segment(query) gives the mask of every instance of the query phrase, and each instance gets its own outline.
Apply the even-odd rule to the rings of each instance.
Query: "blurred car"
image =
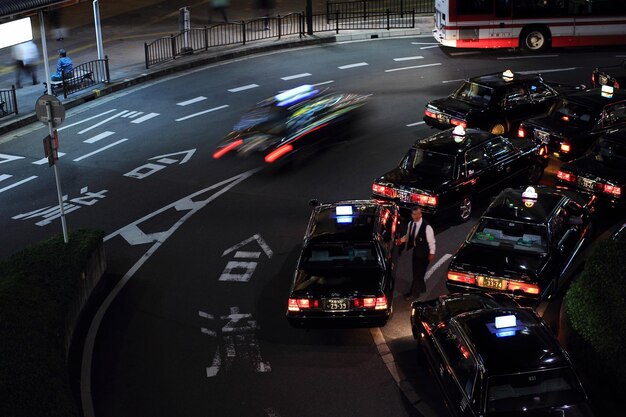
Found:
[[[515,131],[521,121],[547,112],[550,107],[557,99],[562,92],[571,92],[581,89],[581,86],[571,86],[548,82],[544,81],[540,75],[514,73],[509,70],[502,73],[494,73],[471,78],[463,83],[454,93],[447,97],[430,101],[425,107],[423,119],[427,125],[441,129],[445,129],[459,125],[465,128],[476,128],[500,135]]]
[[[471,217],[473,206],[472,201],[477,194],[490,191],[496,193],[512,182],[527,184],[536,183],[541,177],[547,161],[547,153],[540,155],[541,147],[532,140],[514,138],[510,139],[474,129],[466,129],[457,127],[415,142],[396,168],[377,178],[373,183],[372,190],[374,197],[396,202],[401,208],[410,209],[416,205],[421,207],[424,213],[436,215],[446,211],[460,221],[466,221]]]
[[[581,92],[573,93],[561,98],[550,110],[547,115],[523,121],[518,130],[518,137],[524,137],[533,138],[540,143],[546,144],[549,151],[562,160],[567,161],[574,159],[584,154],[600,135],[619,128],[626,127],[626,89],[615,89],[606,86],[601,88],[592,89]]]
[[[350,200],[327,204],[312,202],[314,206],[305,236],[302,251],[299,258],[287,305],[287,320],[295,327],[302,327],[323,325],[384,326],[392,313],[393,291],[395,277],[394,242],[399,236],[399,218],[398,207],[392,203],[373,200]]]
[[[620,206],[623,210],[626,199],[626,128],[615,132],[606,134],[600,137],[590,151],[583,156],[568,163],[562,165],[557,173],[557,185],[583,192],[591,193],[597,196],[600,200],[608,202],[611,206]]]
[[[620,225],[616,231],[611,235],[611,239],[621,242],[626,242],[626,221],[622,221]]]
[[[305,149],[310,149],[344,137],[350,133],[351,124],[356,116],[356,110],[366,103],[368,96],[348,93],[333,92],[327,88],[320,88],[310,85],[304,85],[280,93],[257,104],[236,123],[232,130],[218,145],[213,155],[213,159],[219,159],[228,154],[247,155],[260,155],[266,163],[271,163],[291,157]]]
[[[450,292],[487,291],[500,291],[512,294],[522,302],[533,306],[562,290],[577,266],[576,257],[592,239],[591,218],[594,208],[595,198],[585,199],[574,192],[545,186],[528,187],[504,189],[490,205],[469,233],[465,241],[452,258],[448,268],[446,286]]]
[[[626,60],[622,60],[621,64],[612,66],[597,67],[592,70],[591,81],[591,86],[595,88],[605,85],[611,86],[615,88],[620,88],[620,85],[626,85]]]
[[[519,307],[514,301],[503,294],[498,295],[453,294],[426,301],[412,302],[411,323],[414,336],[444,394],[449,410],[456,416],[512,417],[531,416],[594,416],[588,398],[567,353],[558,342],[551,330],[533,310]]]

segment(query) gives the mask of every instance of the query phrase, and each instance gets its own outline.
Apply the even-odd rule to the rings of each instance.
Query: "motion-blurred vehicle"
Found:
[[[584,154],[596,140],[600,136],[606,133],[626,126],[626,89],[616,89],[612,87],[604,86],[604,87],[573,93],[561,98],[550,110],[547,115],[523,121],[518,130],[518,137],[534,138],[537,142],[546,144],[550,152],[558,158],[564,161],[572,160]]]
[[[618,65],[601,67],[597,67],[592,70],[591,79],[591,87],[600,87],[604,85],[611,86],[615,88],[620,88],[620,85],[626,86],[626,60],[624,60]]]
[[[366,103],[368,95],[334,92],[327,88],[321,88],[311,85],[304,85],[280,93],[257,104],[236,123],[233,129],[217,146],[212,158],[219,159],[228,154],[247,155],[261,155],[266,164],[281,161],[300,153],[304,149],[313,152],[319,146],[348,137],[358,109]]]
[[[563,349],[546,323],[531,309],[519,307],[512,299],[503,294],[452,294],[426,301],[412,302],[411,323],[413,334],[417,341],[419,352],[423,353],[446,398],[449,410],[456,416],[469,417],[573,416],[580,417],[594,416],[587,396],[567,352]]]
[[[504,189],[488,207],[451,260],[448,268],[446,286],[450,292],[487,291],[499,291],[509,293],[526,305],[534,306],[563,290],[582,259],[578,256],[592,240],[591,219],[594,210],[595,198],[586,199],[574,192],[545,186],[514,188]]]
[[[399,236],[399,208],[393,203],[374,200],[353,200],[322,204],[312,200],[313,209],[303,243],[287,305],[287,320],[295,327],[326,326],[384,326],[392,313],[393,292],[395,276],[394,243]]]
[[[521,121],[545,113],[558,98],[561,93],[580,90],[583,86],[570,86],[544,81],[540,75],[515,73],[508,70],[502,73],[494,73],[471,78],[462,83],[460,87],[448,97],[430,101],[425,107],[423,119],[427,125],[441,129],[445,129],[456,126],[462,126],[466,128],[476,128],[500,135],[515,131]]]
[[[624,208],[626,201],[626,128],[602,136],[598,139],[593,147],[583,156],[561,166],[557,174],[557,185],[582,192],[590,193],[597,196],[600,201],[608,202],[610,206]]]
[[[473,208],[473,199],[480,193],[492,192],[497,193],[508,184],[533,184],[540,180],[547,162],[547,155],[538,144],[531,140],[514,138],[510,139],[474,129],[466,129],[458,126],[424,139],[417,140],[401,161],[397,167],[376,179],[372,187],[373,196],[395,202],[403,209],[410,209],[415,206],[420,206],[425,214],[438,215],[444,212],[451,213],[456,220],[467,221],[471,216]]]

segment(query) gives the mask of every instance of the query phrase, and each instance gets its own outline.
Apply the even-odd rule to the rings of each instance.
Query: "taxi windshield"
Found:
[[[582,105],[567,100],[567,99],[563,99],[558,102],[550,109],[549,114],[553,119],[557,119],[568,124],[579,127],[587,127],[591,126],[592,118],[588,108]]]
[[[626,161],[626,143],[619,143],[619,142],[602,139],[600,139],[596,144],[592,152],[602,160],[607,159],[614,159]]]
[[[315,243],[307,246],[303,252],[302,261],[302,265],[303,269],[314,268],[333,268],[338,267],[361,268],[378,268],[378,260],[373,242],[334,242],[332,243]]]
[[[233,129],[236,131],[253,131],[275,135],[283,134],[287,127],[288,111],[284,108],[269,104],[260,104],[252,109],[242,116],[240,120],[236,123]]]
[[[521,252],[542,253],[547,253],[547,232],[545,226],[541,225],[488,218],[483,218],[470,235],[468,241],[473,244],[506,248]]]
[[[493,91],[491,88],[474,83],[466,81],[457,89],[453,95],[454,98],[464,101],[479,105],[486,106],[490,103],[493,95]]]
[[[568,368],[561,368],[520,374],[493,376],[488,379],[487,390],[486,416],[509,415],[508,413],[542,409],[569,404],[574,404],[585,401],[585,397],[574,373]]]
[[[454,170],[454,157],[449,155],[430,151],[417,148],[418,149],[412,148],[407,154],[401,164],[402,167],[412,173],[420,175],[432,175],[447,178],[453,178]]]

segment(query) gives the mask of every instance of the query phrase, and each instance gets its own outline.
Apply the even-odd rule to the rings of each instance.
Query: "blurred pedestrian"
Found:
[[[52,33],[54,38],[58,41],[63,41],[66,35],[66,31],[61,25],[61,10],[52,10],[49,12],[50,20],[50,24],[52,28]]]
[[[57,63],[56,73],[51,76],[51,81],[62,81],[63,74],[71,73],[73,69],[73,63],[71,58],[67,57],[67,52],[63,49],[59,49],[59,59]]]
[[[13,46],[12,51],[12,55],[16,64],[16,84],[17,88],[22,88],[21,79],[22,72],[25,72],[27,76],[30,74],[32,80],[32,84],[35,85],[39,82],[37,80],[36,65],[39,58],[39,52],[36,44],[32,40],[25,42]]]
[[[265,18],[265,25],[264,29],[269,31],[269,18],[271,14],[274,7],[274,0],[257,0],[257,4],[259,11],[259,16]]]
[[[230,5],[230,0],[210,0],[209,23],[211,23],[212,19],[212,12],[220,13],[222,16],[224,22],[228,23],[228,20],[226,12],[227,7]]]

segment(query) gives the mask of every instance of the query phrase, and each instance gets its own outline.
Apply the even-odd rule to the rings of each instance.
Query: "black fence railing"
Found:
[[[329,19],[329,15],[313,15],[313,24],[314,32],[334,31],[338,34],[342,30],[355,30],[384,29],[389,30],[394,29],[411,28],[415,28],[415,13],[411,11],[406,13],[392,12],[388,10],[380,12],[369,12],[367,19],[360,19],[351,18],[351,14],[343,14],[337,9]]]
[[[70,73],[63,74],[63,77],[61,85],[66,99],[69,94],[103,83],[110,83],[110,74],[108,60],[108,56],[103,59],[89,61],[74,67]]]
[[[10,90],[0,90],[0,118],[7,116],[11,114],[18,114],[18,107],[17,103],[16,90],[13,84]]]
[[[379,13],[388,10],[399,13],[401,15],[414,11],[416,13],[435,13],[434,0],[355,0],[353,1],[327,1],[326,10],[329,19],[333,19],[337,11],[341,14],[360,14],[362,18],[367,19],[371,13]]]

